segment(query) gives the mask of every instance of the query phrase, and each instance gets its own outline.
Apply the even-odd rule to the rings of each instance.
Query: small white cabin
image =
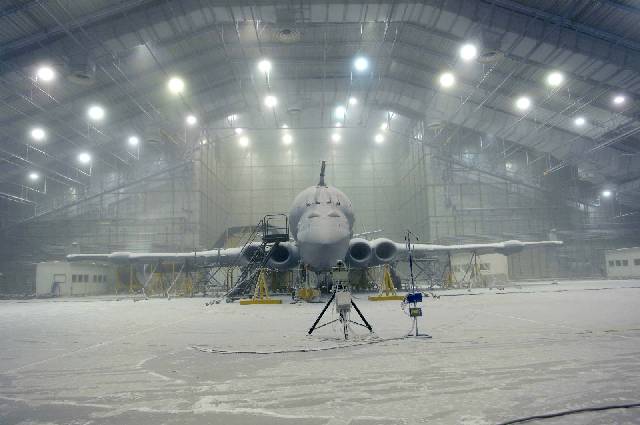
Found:
[[[113,293],[116,283],[117,275],[115,266],[92,263],[74,263],[55,261],[47,262],[38,263],[36,269],[36,295],[71,296],[104,295],[103,294]]]
[[[626,248],[606,251],[605,256],[606,268],[608,277],[617,278],[623,278],[640,277],[640,247],[636,247],[632,248]]]

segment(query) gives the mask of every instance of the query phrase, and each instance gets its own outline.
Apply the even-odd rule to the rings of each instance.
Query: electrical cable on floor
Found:
[[[547,419],[576,414],[588,412],[593,412],[617,409],[621,409],[636,408],[640,407],[640,403],[628,403],[630,404],[611,405],[590,407],[563,411],[520,418],[500,423],[497,425],[509,425],[542,419]]]
[[[326,347],[308,348],[293,349],[287,350],[263,351],[238,351],[210,348],[194,345],[189,348],[191,348],[202,352],[218,354],[251,354],[264,355],[275,354],[298,353],[314,352],[334,350],[344,348],[349,348],[368,345],[372,345],[385,342],[407,339],[406,335],[401,337],[398,337],[361,342]]]

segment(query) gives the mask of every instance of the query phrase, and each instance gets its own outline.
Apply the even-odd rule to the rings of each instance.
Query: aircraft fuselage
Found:
[[[338,261],[345,259],[353,232],[354,216],[351,202],[345,194],[336,188],[319,184],[303,190],[295,199],[292,204],[289,215],[290,228],[297,245],[302,263],[307,265],[312,271],[327,271],[336,265]]]

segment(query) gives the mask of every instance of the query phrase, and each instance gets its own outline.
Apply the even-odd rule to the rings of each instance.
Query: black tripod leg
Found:
[[[321,319],[323,315],[328,308],[332,302],[335,296],[335,292],[334,292],[327,303],[326,304],[314,323],[308,332],[309,335],[314,331],[317,325]]]
[[[363,321],[366,326],[369,330],[371,332],[373,332],[372,329],[371,325],[369,324],[359,309],[353,300],[351,300],[351,303],[352,305],[355,309],[359,316]]]

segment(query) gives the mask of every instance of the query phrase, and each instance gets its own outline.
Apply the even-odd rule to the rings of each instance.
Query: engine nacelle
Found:
[[[293,268],[299,263],[300,259],[298,248],[294,244],[286,242],[274,247],[267,264],[269,268],[280,270],[285,270]]]
[[[373,251],[370,242],[365,239],[355,238],[350,241],[349,246],[346,257],[346,262],[350,265],[356,267],[367,267],[372,259]]]
[[[375,265],[386,264],[394,260],[396,256],[398,251],[396,243],[389,239],[383,238],[379,238],[371,241],[372,256],[371,265]]]

